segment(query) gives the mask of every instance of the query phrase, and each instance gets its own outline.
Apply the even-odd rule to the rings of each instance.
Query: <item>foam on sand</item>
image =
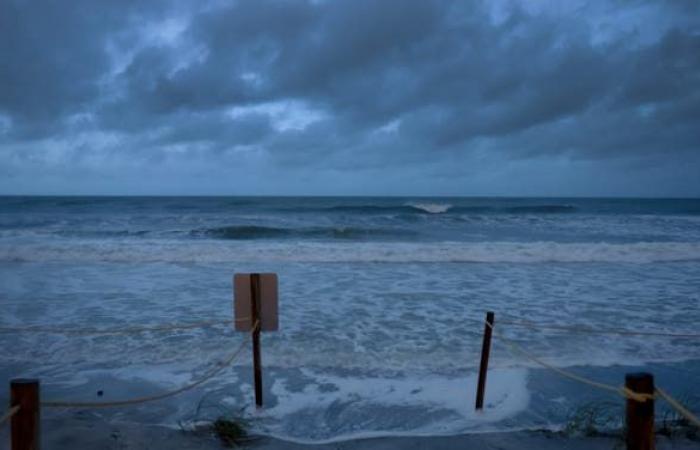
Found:
[[[481,413],[474,410],[476,374],[455,378],[432,376],[405,378],[342,377],[303,371],[315,381],[300,388],[294,380],[281,378],[274,380],[271,389],[277,403],[260,411],[255,420],[259,422],[261,433],[285,440],[303,443],[324,443],[379,436],[446,435],[487,428],[526,409],[529,401],[529,394],[526,388],[527,372],[524,368],[504,370],[494,370],[489,373],[489,396],[487,405]]]

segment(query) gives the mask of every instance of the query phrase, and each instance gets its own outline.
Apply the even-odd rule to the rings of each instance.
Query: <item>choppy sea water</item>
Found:
[[[0,327],[49,326],[114,328],[232,318],[232,274],[253,271],[278,272],[280,281],[280,331],[262,335],[266,408],[256,411],[252,405],[250,350],[246,350],[232,367],[197,390],[174,399],[109,413],[115,418],[172,425],[200,414],[218,414],[223,408],[249,417],[256,430],[289,439],[317,441],[383,434],[441,434],[562,425],[576,408],[593,400],[621,404],[621,400],[559,378],[518,355],[495,338],[487,389],[487,411],[473,413],[474,392],[485,310],[494,310],[499,331],[547,362],[608,383],[621,384],[624,373],[634,370],[653,370],[660,385],[692,402],[700,402],[700,340],[668,337],[614,336],[545,332],[499,324],[499,320],[527,320],[538,323],[674,333],[700,334],[700,200],[397,198],[164,198],[4,197],[0,201]],[[173,389],[195,379],[225,357],[245,338],[225,326],[182,331],[103,336],[0,332],[0,382],[19,375],[40,377],[45,399],[109,400]]]

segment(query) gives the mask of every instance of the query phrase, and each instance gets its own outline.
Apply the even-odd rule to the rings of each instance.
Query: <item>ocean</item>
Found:
[[[245,197],[0,197],[0,327],[108,328],[174,324],[232,319],[232,275],[239,272],[276,272],[279,276],[279,331],[262,334],[265,408],[253,408],[250,349],[245,350],[230,369],[193,391],[168,400],[105,412],[112,419],[172,425],[227,411],[246,416],[256,431],[292,440],[316,442],[375,435],[449,434],[481,431],[565,426],[578,409],[592,402],[606,402],[622,409],[623,399],[557,376],[494,338],[484,413],[474,413],[473,403],[485,311],[495,311],[498,332],[546,362],[602,382],[620,385],[627,371],[653,371],[658,385],[700,406],[700,339],[668,336],[604,335],[543,330],[498,323],[524,320],[539,324],[662,333],[700,334],[700,199]],[[237,347],[247,336],[224,325],[188,330],[120,335],[0,332],[0,382],[16,376],[41,378],[43,399],[96,401],[126,398],[176,388],[198,378]]]

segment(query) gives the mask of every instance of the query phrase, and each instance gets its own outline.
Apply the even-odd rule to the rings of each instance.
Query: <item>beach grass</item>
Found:
[[[246,425],[245,421],[220,417],[212,423],[211,428],[213,432],[226,447],[236,447],[249,441],[249,436],[246,430]]]
[[[243,418],[243,409],[238,410],[225,405],[219,402],[209,400],[211,395],[204,395],[199,401],[194,411],[189,419],[178,423],[182,432],[203,436],[214,436],[226,447],[238,447],[250,442],[253,440],[248,431],[250,428],[250,420]]]
[[[590,402],[578,407],[570,414],[564,429],[564,433],[571,436],[581,436],[588,437],[617,435],[622,429],[624,423],[622,419],[624,416],[619,404],[612,402],[602,402]]]
[[[657,430],[658,434],[671,438],[682,437],[695,441],[700,440],[700,432],[697,427],[693,426],[690,421],[674,409],[666,409],[662,415],[660,424]],[[687,409],[693,411],[699,410],[697,402],[693,402],[690,395],[686,394],[679,396],[678,401]]]

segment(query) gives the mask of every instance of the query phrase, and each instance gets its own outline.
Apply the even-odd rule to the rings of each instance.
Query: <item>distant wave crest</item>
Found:
[[[409,203],[408,206],[416,209],[422,211],[432,214],[439,214],[448,212],[452,206],[451,204],[431,203]]]
[[[560,214],[577,212],[579,208],[568,204],[538,204],[510,206],[502,205],[497,206],[489,205],[456,206],[449,203],[425,202],[410,202],[403,205],[341,205],[324,207],[306,210],[310,212],[333,212],[351,214],[411,214],[434,215],[455,213],[460,214]]]

